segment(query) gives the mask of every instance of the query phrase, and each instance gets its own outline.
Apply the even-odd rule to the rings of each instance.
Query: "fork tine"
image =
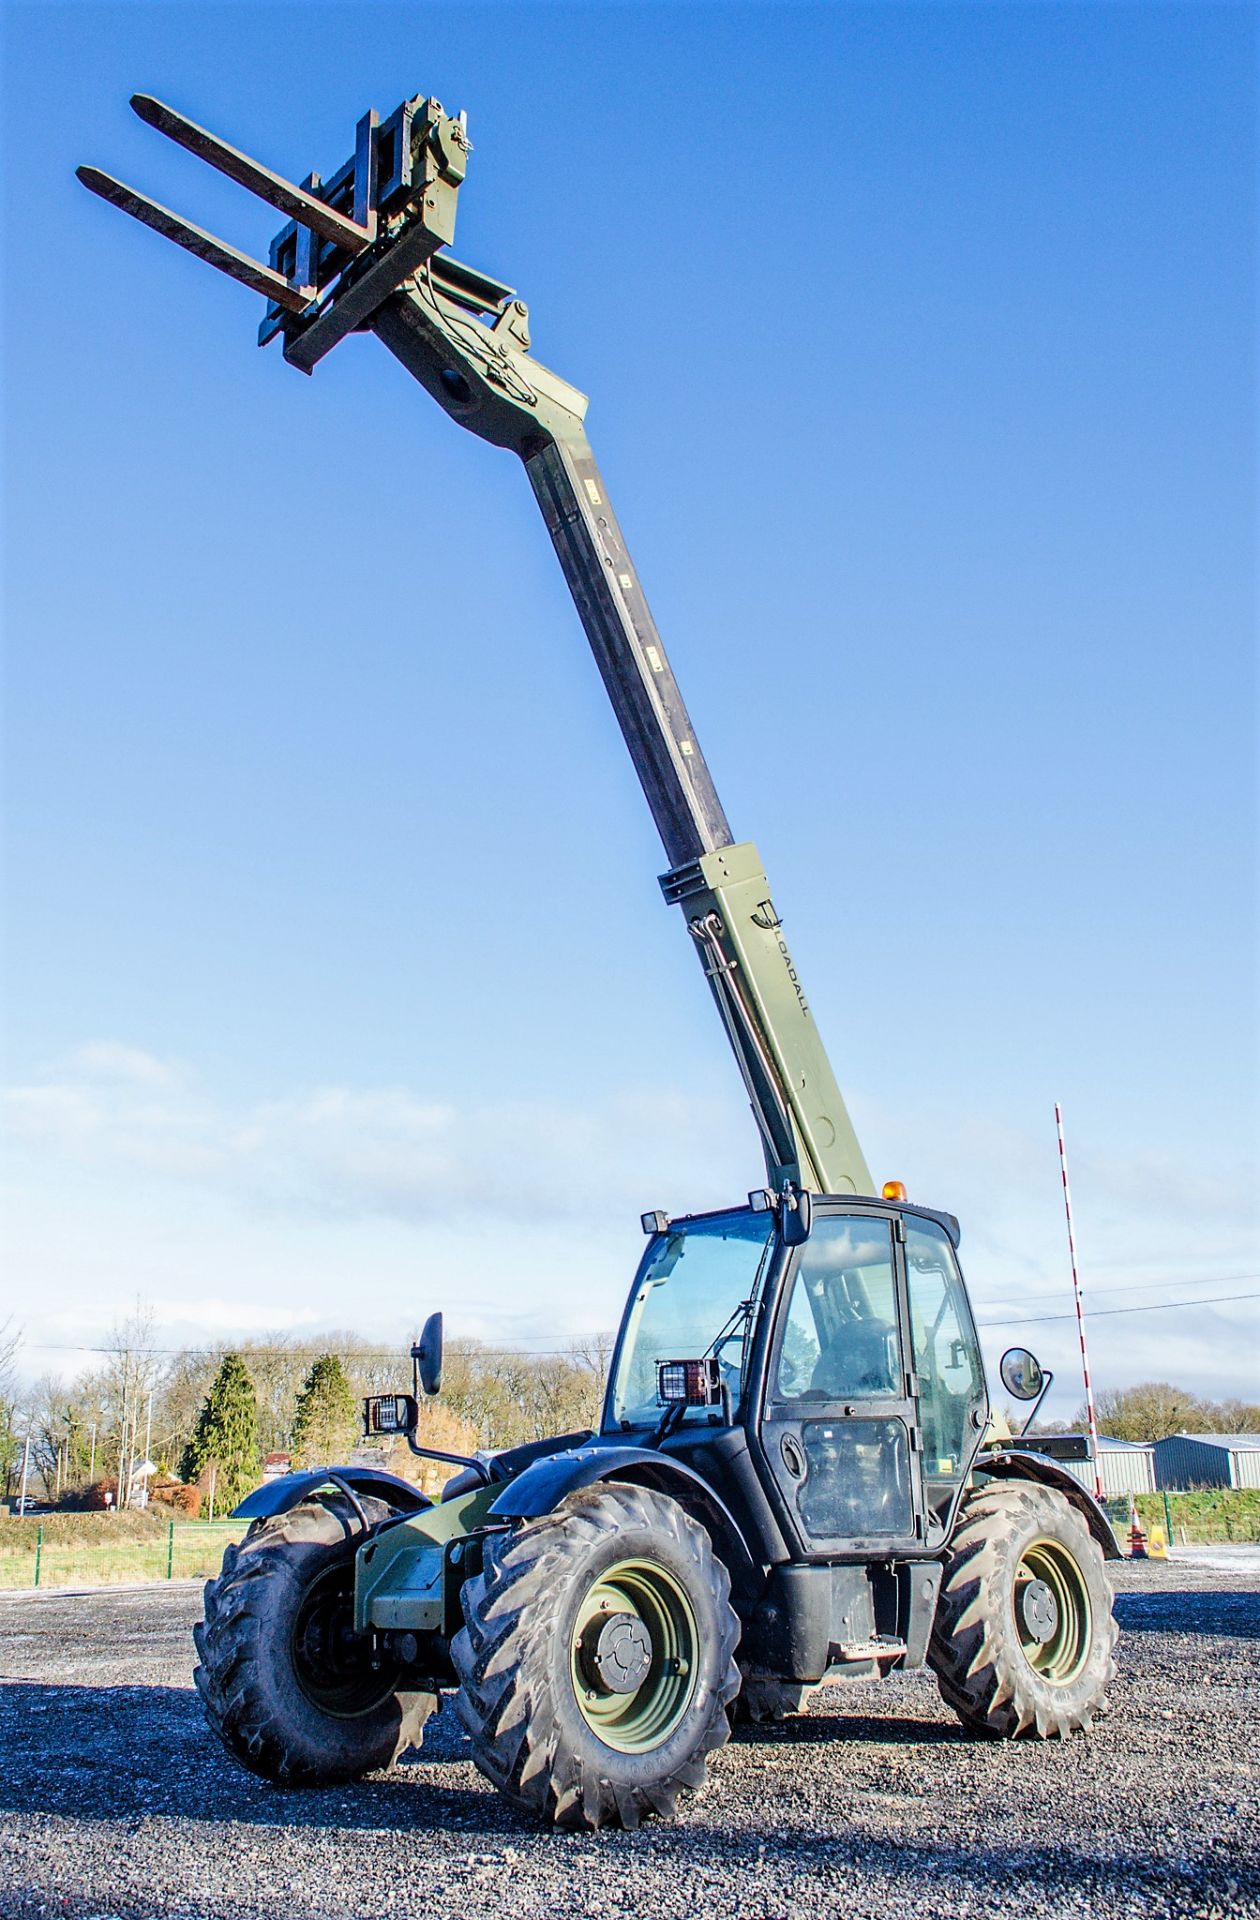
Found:
[[[192,225],[167,208],[94,167],[82,166],[76,169],[77,177],[89,190],[239,282],[293,312],[303,311],[309,304],[309,297],[295,290],[282,275],[199,227]]]
[[[133,110],[150,125],[255,194],[286,215],[353,254],[363,252],[373,239],[370,231],[293,184],[151,96],[139,93],[130,97]]]

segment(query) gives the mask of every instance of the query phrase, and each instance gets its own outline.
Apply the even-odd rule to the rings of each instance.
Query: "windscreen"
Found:
[[[744,1210],[677,1223],[653,1240],[635,1284],[611,1395],[614,1424],[656,1425],[665,1410],[657,1391],[657,1362],[716,1356],[730,1397],[732,1418],[739,1412],[754,1307],[773,1239],[773,1215]]]

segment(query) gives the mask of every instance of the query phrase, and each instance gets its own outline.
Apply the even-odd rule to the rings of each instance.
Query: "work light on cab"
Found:
[[[699,1359],[662,1361],[657,1364],[658,1396],[662,1403],[690,1406],[719,1406],[722,1400],[721,1379],[718,1360],[713,1355]]]
[[[402,1436],[415,1429],[418,1416],[417,1403],[413,1397],[405,1394],[371,1395],[364,1400],[364,1420],[365,1434],[368,1438]]]

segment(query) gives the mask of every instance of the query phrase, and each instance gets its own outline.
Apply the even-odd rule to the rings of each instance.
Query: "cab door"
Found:
[[[812,1232],[790,1267],[768,1353],[763,1400],[761,1445],[767,1466],[808,1556],[831,1557],[847,1552],[906,1551],[923,1546],[926,1528],[905,1292],[896,1217],[863,1211],[827,1212],[816,1210]]]
[[[902,1221],[909,1314],[910,1342],[922,1440],[921,1463],[927,1513],[928,1545],[935,1545],[947,1538],[956,1506],[965,1486],[988,1419],[988,1400],[980,1345],[952,1242],[937,1221],[906,1214]]]

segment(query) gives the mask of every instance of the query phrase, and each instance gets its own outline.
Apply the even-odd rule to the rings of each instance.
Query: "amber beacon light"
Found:
[[[908,1197],[904,1183],[898,1180],[891,1180],[884,1183],[882,1189],[882,1198],[887,1201],[906,1202]]]

